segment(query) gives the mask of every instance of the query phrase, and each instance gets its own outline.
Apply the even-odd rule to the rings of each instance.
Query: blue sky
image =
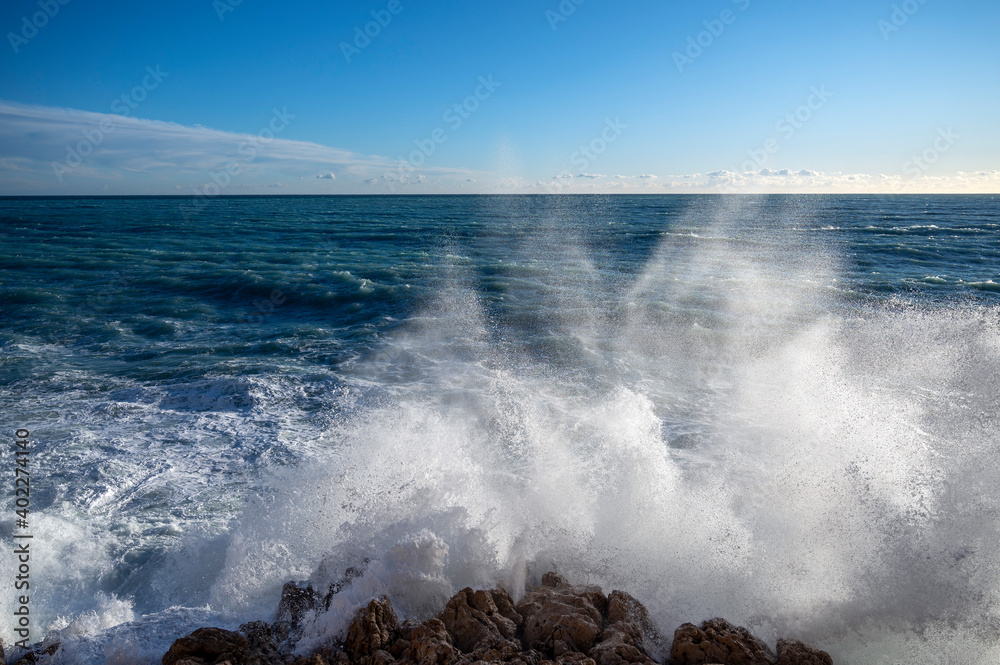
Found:
[[[281,3],[258,0],[181,0],[165,3],[6,0],[0,13],[0,194],[185,194],[310,193],[812,191],[1000,191],[1000,41],[1000,2],[982,0],[771,2],[760,0],[670,1],[544,0],[491,3],[395,0]]]

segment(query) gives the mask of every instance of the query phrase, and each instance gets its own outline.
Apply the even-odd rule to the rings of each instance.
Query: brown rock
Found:
[[[421,624],[413,619],[406,619],[398,628],[396,632],[396,639],[389,648],[390,653],[397,659],[403,658],[408,652],[410,644],[410,637],[414,629]]]
[[[789,640],[779,639],[777,646],[777,665],[833,665],[832,657],[825,651],[814,649],[797,640]]]
[[[373,654],[362,661],[362,665],[391,665],[395,663],[395,659],[391,653],[385,650],[379,649],[374,652]]]
[[[614,630],[605,630],[604,639],[590,650],[588,655],[599,665],[616,665],[633,664],[652,665],[653,661],[648,654],[633,642],[625,632]]]
[[[544,574],[541,581],[541,585],[547,587],[556,587],[563,586],[567,584],[564,578],[553,571],[551,571]]]
[[[523,616],[523,631],[522,640],[526,648],[538,650],[549,656],[558,657],[568,652],[587,653],[595,644],[601,632],[603,621],[603,613],[607,608],[607,599],[599,589],[591,587],[570,587],[557,575],[548,572],[543,578],[543,585],[530,590],[517,606],[517,612]]]
[[[243,665],[284,665],[284,659],[279,651],[277,642],[271,625],[261,621],[255,621],[244,624],[239,627],[239,632],[245,636],[248,642],[247,652]]]
[[[372,599],[366,607],[359,609],[349,628],[345,644],[345,648],[352,661],[358,662],[380,650],[388,650],[395,639],[394,634],[398,627],[398,620],[388,598]]]
[[[433,618],[419,625],[411,631],[409,638],[410,643],[405,657],[419,665],[450,665],[458,659],[460,654],[452,644],[451,637],[441,619]]]
[[[323,646],[315,650],[313,655],[318,655],[323,657],[328,664],[332,665],[350,665],[350,659],[346,652],[338,648],[327,646]]]
[[[183,661],[208,665],[220,665],[226,661],[233,663],[242,663],[247,654],[248,639],[239,633],[218,628],[210,627],[196,630],[189,636],[176,640],[161,660],[162,665],[183,665]]]
[[[275,621],[272,628],[276,642],[283,643],[288,646],[300,637],[303,629],[302,622],[306,615],[326,609],[325,601],[313,587],[306,583],[287,582],[283,586]]]
[[[293,661],[292,665],[329,665],[329,662],[319,654],[314,654],[308,657],[302,657]]]
[[[504,616],[512,622],[515,626],[515,633],[523,626],[523,618],[516,610],[513,601],[505,589],[494,589],[489,592],[500,615]]]
[[[522,648],[520,642],[509,640],[504,640],[499,643],[494,644],[482,643],[470,654],[465,655],[461,660],[463,661],[467,659],[471,662],[496,663],[508,663],[523,656]]]
[[[543,655],[539,652],[537,650],[529,649],[530,650],[522,651],[510,661],[511,665],[540,665],[543,659]]]
[[[595,661],[584,654],[577,652],[568,652],[553,660],[543,660],[539,661],[538,665],[596,665]]]
[[[595,660],[579,652],[568,652],[556,658],[555,665],[596,665]]]
[[[601,636],[601,641],[589,654],[601,665],[620,665],[624,663],[652,663],[652,648],[661,648],[662,641],[645,608],[637,599],[624,592],[615,590],[608,596],[607,624]]]
[[[445,626],[455,646],[465,653],[470,653],[475,650],[497,648],[516,638],[517,626],[515,622],[501,613],[498,608],[491,592],[483,591],[474,591],[470,588],[465,588],[450,599],[445,608],[438,616]]]
[[[675,632],[671,653],[671,661],[677,665],[702,665],[712,663],[724,665],[774,665],[775,658],[764,644],[758,640],[745,628],[733,626],[723,619],[714,619],[703,622],[701,629],[689,623],[681,625]]]
[[[408,652],[410,645],[410,640],[399,638],[391,646],[389,652],[393,657],[398,659]]]
[[[288,582],[283,585],[277,612],[277,622],[286,622],[294,626],[298,627],[304,614],[319,609],[323,604],[323,600],[310,584],[292,582]]]

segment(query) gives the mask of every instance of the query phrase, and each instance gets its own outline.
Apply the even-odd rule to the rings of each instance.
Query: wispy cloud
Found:
[[[395,168],[395,160],[375,155],[367,155],[315,143],[282,138],[273,131],[273,118],[283,118],[281,128],[294,126],[294,116],[285,109],[275,109],[262,115],[260,133],[246,134],[112,114],[51,107],[29,106],[0,101],[0,194],[76,194],[110,190],[126,193],[189,193],[211,180],[211,173],[230,171],[233,190],[262,189],[281,183],[294,191],[330,191],[330,186],[316,180],[332,180],[346,191],[362,189],[364,180],[381,176]],[[434,182],[446,188],[483,175],[477,171],[427,166],[411,179],[415,182]]]

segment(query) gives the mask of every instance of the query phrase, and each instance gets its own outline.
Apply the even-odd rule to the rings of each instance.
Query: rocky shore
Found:
[[[531,588],[516,605],[505,590],[460,590],[437,616],[421,622],[399,621],[388,598],[373,599],[356,613],[342,642],[328,644],[305,657],[292,654],[305,618],[328,607],[337,587],[320,594],[310,586],[286,583],[274,623],[248,622],[235,631],[205,627],[175,641],[162,659],[162,665],[471,665],[479,663],[518,665],[651,665],[660,662],[670,665],[833,665],[829,654],[793,640],[778,640],[776,653],[745,629],[721,619],[711,619],[698,626],[687,622],[676,629],[669,643],[657,632],[641,603],[625,592],[613,591],[606,596],[599,587],[572,586],[555,573],[547,573],[538,587]],[[31,665],[36,659],[30,652],[16,665]]]

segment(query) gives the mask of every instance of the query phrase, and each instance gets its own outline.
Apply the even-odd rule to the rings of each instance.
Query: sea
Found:
[[[247,620],[273,620],[284,582],[343,583],[328,611],[311,618],[296,646],[302,654],[343,632],[356,608],[374,596],[388,595],[402,618],[427,619],[459,588],[504,586],[517,598],[547,570],[556,570],[571,582],[627,591],[646,605],[667,646],[677,625],[721,616],[769,642],[792,637],[828,651],[838,664],[1000,664],[1000,196],[856,195],[510,196],[257,197],[167,198],[0,198],[0,636],[13,663],[27,606],[31,644],[62,646],[40,663],[157,664],[173,640],[205,625],[234,628]],[[16,589],[27,541],[30,592]],[[16,491],[30,473],[30,497]]]

